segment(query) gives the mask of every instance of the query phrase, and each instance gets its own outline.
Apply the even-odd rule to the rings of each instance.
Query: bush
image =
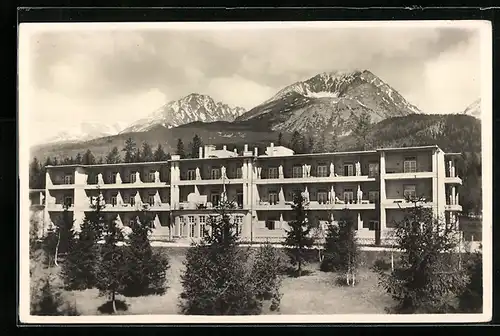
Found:
[[[75,316],[79,314],[75,307],[64,301],[60,289],[54,283],[56,278],[50,272],[45,278],[41,279],[37,284],[41,285],[41,288],[32,287],[31,290],[35,291],[31,296],[31,314],[41,316]]]
[[[373,265],[373,269],[376,271],[387,271],[391,270],[391,264],[387,261],[383,259],[376,259]]]
[[[481,313],[483,309],[483,288],[482,283],[483,279],[482,260],[482,253],[474,253],[471,257],[470,261],[466,265],[469,276],[469,280],[463,292],[459,296],[459,308],[461,312],[468,313]]]

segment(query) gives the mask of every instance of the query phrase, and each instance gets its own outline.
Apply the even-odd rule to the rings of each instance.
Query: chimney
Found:
[[[254,149],[254,156],[258,156],[258,149],[256,146]]]
[[[244,152],[248,152],[248,146],[246,143],[244,146]]]
[[[227,150],[227,146],[225,145],[223,145],[223,150],[226,151]]]
[[[199,158],[203,158],[203,148],[201,145],[199,148]]]
[[[233,152],[234,150],[234,154],[235,152],[237,155],[238,151],[237,153],[237,148],[234,148]]]
[[[273,149],[274,148],[274,144],[272,141],[270,144],[270,148]]]

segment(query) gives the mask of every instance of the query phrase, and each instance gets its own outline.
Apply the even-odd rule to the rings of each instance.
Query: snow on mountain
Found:
[[[42,142],[47,144],[56,143],[80,142],[94,139],[102,137],[110,136],[118,134],[124,127],[123,123],[118,122],[110,126],[97,123],[85,122],[74,128],[61,132],[56,135],[42,141]]]
[[[480,119],[481,115],[481,99],[477,99],[471,104],[463,111],[463,114],[470,115]]]
[[[246,111],[240,107],[232,107],[221,102],[215,102],[210,96],[193,93],[178,100],[169,102],[152,113],[148,116],[135,122],[124,129],[121,133],[136,132],[142,132],[147,131],[156,126],[160,125],[166,128],[171,128],[197,121],[205,122],[224,121],[233,121]]]
[[[310,133],[333,127],[340,134],[349,132],[354,120],[362,113],[368,113],[374,123],[390,117],[403,116],[415,113],[421,113],[419,109],[407,101],[395,90],[368,70],[355,70],[353,71],[338,71],[321,73],[304,81],[299,81],[284,88],[271,98],[263,103],[237,118],[237,122],[245,122],[257,121],[271,126],[273,130],[296,131]]]

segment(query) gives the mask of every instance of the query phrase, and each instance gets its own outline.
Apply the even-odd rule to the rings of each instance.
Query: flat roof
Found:
[[[54,166],[50,165],[46,168],[56,168],[60,169],[82,167],[87,168],[131,166],[156,165],[169,164],[172,162],[176,162],[183,161],[181,162],[207,160],[233,160],[245,158],[260,159],[285,158],[302,157],[311,157],[334,156],[356,155],[375,154],[384,151],[404,151],[415,150],[438,149],[440,148],[436,145],[428,145],[424,146],[403,147],[385,148],[380,148],[372,150],[358,151],[331,152],[303,154],[283,155],[270,156],[266,155],[257,155],[259,156],[251,155],[242,155],[226,157],[187,158],[176,160],[159,161],[141,162],[106,164],[107,163],[101,164],[85,165],[81,164],[61,165]],[[444,153],[448,156],[456,156],[461,155],[460,153]]]

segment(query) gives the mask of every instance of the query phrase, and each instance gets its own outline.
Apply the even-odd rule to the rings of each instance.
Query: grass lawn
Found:
[[[377,285],[377,275],[366,268],[361,270],[358,276],[359,283],[354,287],[342,287],[335,283],[339,274],[320,272],[318,263],[310,263],[305,267],[313,273],[297,278],[285,277],[281,289],[283,295],[279,312],[272,312],[264,310],[262,314],[385,314],[384,308],[391,304],[391,300]],[[160,295],[130,298],[124,298],[129,305],[128,312],[119,312],[119,314],[179,314],[178,303],[182,287],[180,279],[183,269],[182,263],[184,259],[185,248],[169,248],[165,250],[170,258],[170,268],[167,275],[169,288],[164,295]],[[91,290],[66,292],[65,297],[76,306],[81,315],[100,315],[97,308],[105,302],[107,298],[99,297],[96,289]]]

